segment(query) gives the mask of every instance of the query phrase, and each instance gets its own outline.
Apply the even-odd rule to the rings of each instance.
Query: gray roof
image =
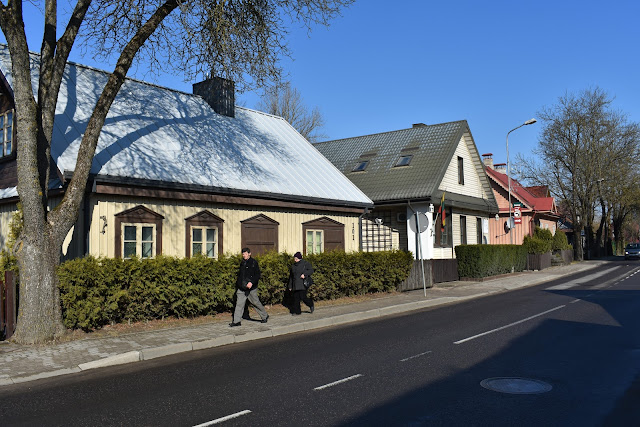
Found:
[[[377,204],[387,202],[429,199],[439,201],[442,192],[438,189],[462,136],[466,136],[473,141],[467,122],[463,120],[454,122],[430,125],[416,125],[412,128],[376,134],[324,142],[315,144],[319,151],[326,157],[368,196]],[[498,211],[488,180],[484,176],[483,187],[492,200],[479,201],[472,197],[447,193],[447,201],[451,202],[456,198],[459,206],[480,207]],[[400,155],[413,155],[410,165],[406,167],[394,167]],[[354,172],[354,167],[360,162],[368,159],[369,163],[364,171]],[[475,144],[472,144],[475,157],[479,158]],[[477,169],[481,175],[485,175],[480,163]]]
[[[435,193],[464,131],[468,129],[466,121],[455,122],[426,126],[420,126],[402,130],[331,141],[315,144],[319,151],[375,202],[393,200],[417,199],[430,197]],[[414,154],[409,167],[393,168],[401,153]],[[364,172],[352,172],[358,161],[369,159],[369,164]],[[419,148],[413,152],[411,148]]]
[[[371,200],[339,171],[287,122],[282,118],[245,108],[236,107],[235,119],[217,114],[201,97],[132,79],[126,79],[109,112],[99,140],[91,172],[99,177],[176,184],[227,193],[251,194],[280,199],[357,206],[371,206]],[[94,105],[109,76],[107,72],[69,62],[65,71],[57,105],[51,153],[55,164],[65,176],[73,172],[80,141]],[[0,46],[0,69],[11,86],[13,80],[7,46]],[[32,74],[34,93],[37,89],[38,78],[37,55],[32,53]]]

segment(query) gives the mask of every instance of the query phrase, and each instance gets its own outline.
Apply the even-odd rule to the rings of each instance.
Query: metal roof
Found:
[[[402,200],[425,199],[441,194],[438,189],[457,146],[465,132],[469,132],[466,120],[448,123],[429,125],[419,125],[408,129],[325,142],[315,144],[319,151],[330,160],[354,183],[375,202]],[[393,167],[402,155],[413,155],[408,166]],[[369,160],[367,167],[362,172],[352,172],[360,160]]]
[[[282,118],[245,108],[236,107],[235,119],[217,114],[201,97],[132,79],[127,79],[115,99],[104,124],[90,173],[100,176],[177,183],[241,193],[263,194],[267,197],[313,201],[338,202],[343,205],[370,206],[372,201],[336,168],[310,143]],[[64,75],[56,108],[51,154],[59,170],[66,175],[73,172],[80,141],[94,106],[109,76],[107,72],[68,62]],[[0,46],[0,69],[11,86],[13,76],[7,46]],[[32,81],[35,93],[38,83],[38,55],[32,53]]]

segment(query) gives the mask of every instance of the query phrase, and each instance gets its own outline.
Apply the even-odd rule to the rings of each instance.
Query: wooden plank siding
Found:
[[[469,134],[465,134],[461,139],[451,160],[442,181],[439,186],[439,190],[445,191],[445,205],[446,209],[452,209],[447,201],[447,195],[452,193],[484,199],[490,198],[481,182],[479,172],[475,165],[481,164],[481,160],[468,148],[474,144]],[[460,216],[467,216],[467,244],[477,244],[477,218],[489,218],[486,213],[457,209],[452,210],[452,229],[453,247],[440,248],[434,247],[434,259],[448,259],[455,258],[455,246],[461,245]],[[463,158],[464,183],[459,185],[458,178],[458,157]],[[434,202],[436,213],[439,206],[439,200]],[[489,241],[490,234],[483,233],[484,237]],[[482,169],[481,174],[485,173]]]
[[[191,202],[142,198],[133,199],[129,197],[119,196],[92,195],[90,205],[90,221],[91,225],[88,238],[88,252],[94,256],[112,257],[115,255],[114,234],[115,215],[128,209],[141,205],[164,217],[163,226],[163,255],[184,257],[186,236],[185,219],[206,210],[224,220],[223,227],[223,253],[239,253],[242,247],[241,236],[241,222],[257,215],[262,214],[279,223],[278,228],[279,251],[291,253],[303,250],[303,223],[323,217],[327,217],[344,225],[345,235],[345,252],[358,251],[358,215],[349,213],[331,215],[330,211],[322,211],[276,208],[261,209],[260,207],[201,202]],[[102,215],[106,218],[107,225],[104,235],[102,231]]]

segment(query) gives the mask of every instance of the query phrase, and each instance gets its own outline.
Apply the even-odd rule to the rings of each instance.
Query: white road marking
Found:
[[[422,353],[412,356],[408,357],[404,359],[401,359],[400,362],[405,362],[412,359],[420,357],[427,354],[431,353],[433,351],[428,351],[423,353]]]
[[[251,413],[251,411],[249,410],[245,410],[237,413],[233,414],[220,418],[204,423],[194,426],[195,427],[205,427],[221,423],[241,416],[244,415]]]
[[[541,316],[565,307],[565,305],[562,305],[546,311],[526,318],[498,328],[478,334],[474,336],[470,337],[454,342],[454,344],[459,344],[493,333],[516,325]]]
[[[582,278],[573,280],[566,283],[546,288],[546,290],[565,290],[588,282],[610,273],[619,267],[614,267],[602,271],[598,273],[586,276]]]
[[[314,390],[321,390],[327,388],[346,382],[362,376],[361,374],[357,374],[331,383],[321,386],[314,388]]]

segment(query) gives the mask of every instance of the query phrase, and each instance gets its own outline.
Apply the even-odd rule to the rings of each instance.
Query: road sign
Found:
[[[520,205],[514,205],[514,213],[513,211],[514,219],[514,224],[522,224],[521,209]]]
[[[417,233],[422,233],[428,229],[429,225],[429,219],[424,212],[418,212],[413,214],[410,218],[409,224],[410,228],[414,233],[419,232]]]

